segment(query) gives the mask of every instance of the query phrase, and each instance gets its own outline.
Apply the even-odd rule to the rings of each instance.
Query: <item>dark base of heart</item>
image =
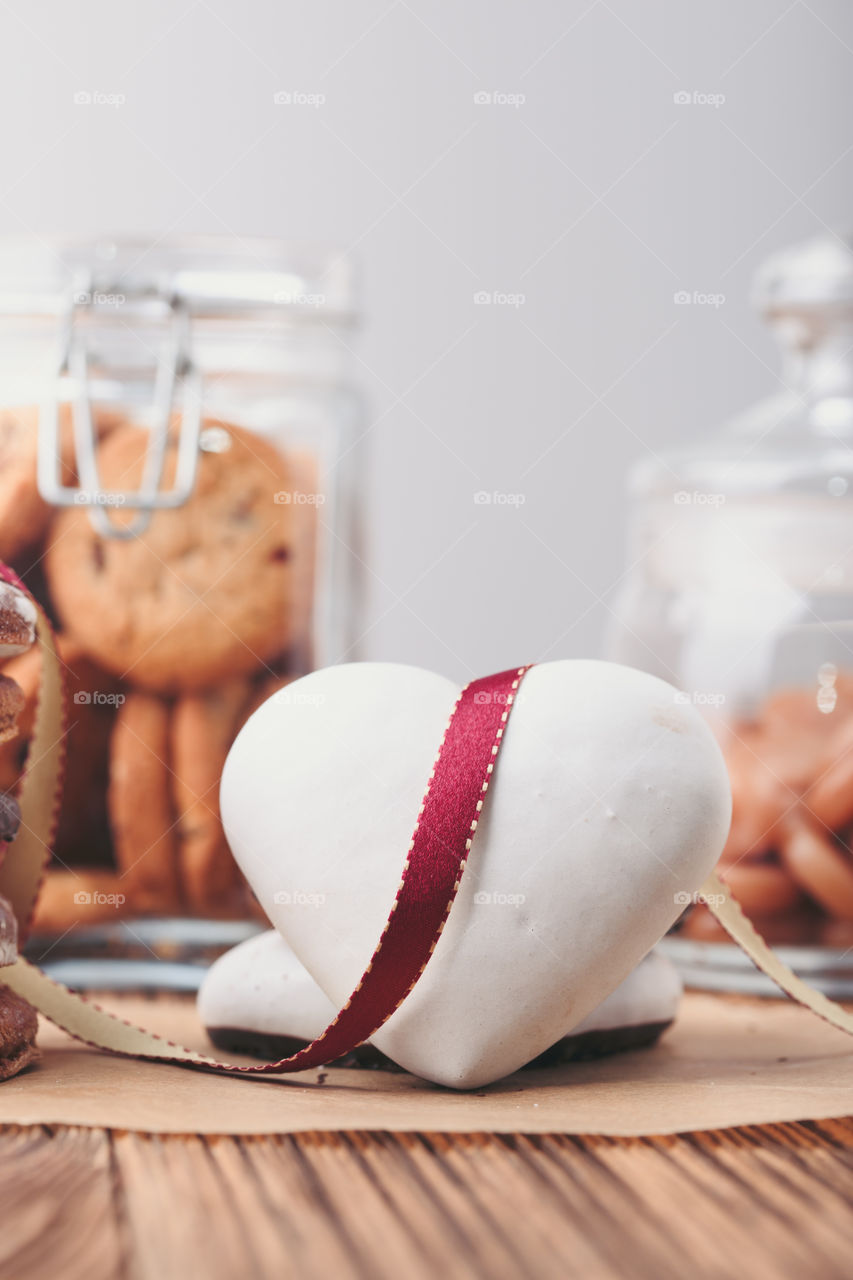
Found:
[[[526,1065],[525,1069],[593,1059],[616,1053],[651,1046],[671,1024],[671,1020],[602,1030],[592,1030],[563,1038]],[[296,1053],[309,1042],[303,1039],[245,1029],[216,1027],[206,1029],[213,1045],[225,1052],[245,1055],[269,1061],[276,1061]],[[351,1053],[329,1065],[340,1067],[355,1067],[402,1072],[402,1068],[373,1046],[368,1044],[360,1046]]]

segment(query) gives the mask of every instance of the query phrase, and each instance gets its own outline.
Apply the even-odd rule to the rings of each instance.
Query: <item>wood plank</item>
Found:
[[[0,1278],[14,1280],[62,1275],[63,1280],[111,1280],[125,1275],[129,1247],[117,1197],[109,1135],[103,1130],[30,1128],[12,1127],[0,1132]]]
[[[570,1278],[764,1277],[848,1277],[853,1243],[853,1120],[644,1139],[472,1135],[308,1134],[243,1139],[157,1136],[66,1128],[0,1128],[0,1280],[38,1280],[59,1273],[70,1280],[172,1280],[200,1274],[211,1280],[239,1277],[363,1280],[489,1277],[498,1280]]]

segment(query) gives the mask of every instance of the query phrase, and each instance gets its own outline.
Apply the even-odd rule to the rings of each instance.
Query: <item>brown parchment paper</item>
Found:
[[[589,1062],[525,1071],[474,1093],[456,1093],[402,1074],[354,1069],[326,1069],[278,1078],[239,1079],[116,1056],[77,1043],[46,1021],[40,1033],[41,1064],[0,1085],[0,1123],[62,1123],[164,1133],[264,1134],[314,1130],[576,1133],[622,1136],[679,1132],[739,1125],[837,1117],[853,1112],[853,1041],[794,1003],[688,993],[677,1021],[656,1047]],[[193,1048],[208,1048],[191,1000],[114,997],[100,1001],[114,1012]]]
[[[474,1094],[457,1094],[397,1073],[331,1070],[279,1077],[237,1078],[157,1063],[158,1055],[190,1057],[207,1048],[191,1002],[114,1000],[107,1005],[129,1024],[138,1024],[190,1050],[171,1049],[137,1025],[124,1025],[98,1012],[22,960],[4,969],[4,981],[54,1019],[42,1028],[43,1064],[0,1085],[0,1122],[82,1124],[156,1132],[267,1133],[314,1129],[362,1129],[643,1134],[842,1115],[852,1112],[853,1016],[822,997],[783,965],[748,922],[725,888],[713,874],[705,885],[706,900],[729,933],[781,987],[810,1008],[700,996],[689,998],[676,1026],[656,1049],[589,1063],[525,1072]],[[37,632],[44,660],[32,753],[20,799],[25,822],[10,852],[0,864],[0,891],[11,901],[22,926],[31,918],[52,829],[63,744],[61,679],[47,616],[39,609]],[[126,1056],[117,1056],[66,1038],[62,1024],[91,1044],[109,1045]]]

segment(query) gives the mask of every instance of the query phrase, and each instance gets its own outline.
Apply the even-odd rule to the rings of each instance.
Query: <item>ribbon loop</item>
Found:
[[[390,1017],[414,987],[436,947],[458,891],[516,693],[529,666],[474,680],[461,691],[452,712],[430,776],[394,903],[370,963],[350,999],[322,1035],[300,1051],[280,1061],[246,1066],[228,1063],[179,1046],[112,1015],[52,980],[23,958],[2,970],[2,982],[27,1000],[47,1018],[79,1040],[112,1053],[244,1076],[297,1072],[337,1060],[365,1041]],[[22,826],[0,867],[0,893],[11,901],[24,937],[28,930],[48,861],[59,808],[65,735],[62,677],[51,629],[45,613],[36,603],[42,670],[36,719],[20,797]],[[746,918],[724,884],[713,874],[702,889],[709,907],[733,939],[787,994],[839,1029],[853,1035],[853,1015],[811,987],[779,959]],[[27,592],[14,572],[0,563],[0,578]]]
[[[243,1075],[292,1073],[336,1061],[370,1038],[401,1004],[421,976],[438,942],[456,896],[517,689],[528,667],[521,667],[473,681],[462,690],[452,710],[425,793],[390,914],[366,971],[342,1010],[319,1037],[297,1053],[276,1062],[245,1066],[227,1063],[178,1046],[114,1016],[52,980],[23,958],[2,970],[2,982],[30,1002],[40,1012],[77,1039],[111,1052]],[[50,624],[43,610],[36,603],[42,674],[36,720],[20,797],[22,827],[0,869],[0,893],[10,900],[24,932],[28,929],[48,860],[59,809],[64,753],[64,715],[61,673]],[[0,577],[26,591],[12,570],[0,565]]]

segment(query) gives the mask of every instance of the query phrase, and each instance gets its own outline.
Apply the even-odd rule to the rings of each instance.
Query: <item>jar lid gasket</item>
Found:
[[[320,318],[345,323],[355,318],[355,289],[351,259],[327,247],[292,244],[282,240],[198,236],[151,242],[139,239],[92,239],[0,237],[0,314],[56,315],[65,312],[69,297],[91,291],[91,302],[108,306],[117,298],[138,306],[153,307],[178,297],[192,315],[222,318],[263,312],[266,319]]]

